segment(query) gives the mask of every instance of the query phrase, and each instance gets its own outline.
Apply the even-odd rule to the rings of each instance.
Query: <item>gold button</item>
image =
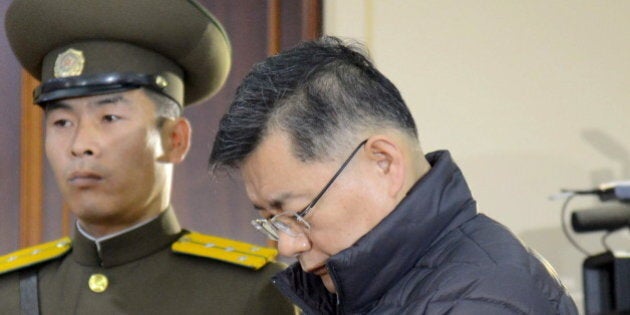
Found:
[[[96,293],[100,293],[105,291],[107,289],[108,285],[108,280],[106,276],[102,274],[94,274],[92,275],[91,275],[88,282],[90,290],[91,290]]]

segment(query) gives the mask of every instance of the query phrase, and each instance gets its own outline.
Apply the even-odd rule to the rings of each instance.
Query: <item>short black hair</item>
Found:
[[[322,160],[336,154],[339,149],[354,146],[362,140],[360,134],[384,128],[394,128],[417,139],[417,130],[413,119],[397,88],[382,74],[376,69],[358,44],[346,44],[338,38],[326,36],[314,41],[306,42],[255,65],[237,89],[235,98],[228,111],[221,120],[209,161],[211,172],[221,167],[238,168],[240,164],[257,146],[270,130],[281,130],[289,134],[292,144],[292,151],[301,161],[313,161]]]

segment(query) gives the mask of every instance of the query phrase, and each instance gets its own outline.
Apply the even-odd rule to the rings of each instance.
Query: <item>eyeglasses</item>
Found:
[[[295,237],[305,234],[306,232],[310,230],[310,224],[304,219],[310,212],[324,194],[349,163],[362,146],[365,145],[368,139],[361,142],[354,150],[320,192],[305,208],[298,212],[288,211],[278,214],[269,219],[263,219],[265,218],[251,220],[251,223],[256,229],[264,234],[272,240],[277,241],[279,238],[279,232],[282,232],[290,236]]]

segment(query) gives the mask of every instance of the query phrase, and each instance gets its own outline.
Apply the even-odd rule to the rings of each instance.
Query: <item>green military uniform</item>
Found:
[[[270,277],[283,267],[273,261],[276,250],[181,230],[174,213],[170,207],[153,220],[95,241],[77,229],[72,240],[66,238],[0,257],[0,314],[292,314],[295,308],[270,284]],[[149,89],[171,99],[183,107],[210,97],[218,91],[227,77],[231,62],[231,49],[228,38],[219,22],[193,0],[14,0],[5,17],[7,37],[16,56],[24,68],[42,82],[34,92],[34,102],[44,107],[50,102],[77,97],[121,92],[139,88]]]
[[[270,262],[275,250],[219,238],[182,231],[172,210],[168,209],[152,221],[125,233],[96,243],[76,230],[74,240],[63,239],[18,255],[9,254],[0,258],[0,272],[10,264],[13,268],[0,275],[0,314],[20,314],[20,275],[30,271],[36,271],[38,278],[38,291],[41,314],[293,314],[293,308],[272,285],[268,278],[282,269],[279,264]],[[48,252],[59,256],[50,258]]]

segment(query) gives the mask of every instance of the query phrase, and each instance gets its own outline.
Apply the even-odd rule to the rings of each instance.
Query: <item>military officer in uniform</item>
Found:
[[[282,268],[274,262],[275,250],[181,229],[170,203],[172,167],[184,159],[190,145],[190,124],[180,113],[184,107],[212,96],[225,81],[230,65],[230,44],[222,26],[203,7],[191,0],[15,0],[6,13],[6,30],[12,49],[23,67],[42,82],[34,92],[35,101],[45,112],[45,151],[65,201],[77,218],[74,236],[0,256],[0,314],[291,314],[295,309],[270,283],[270,277]]]

